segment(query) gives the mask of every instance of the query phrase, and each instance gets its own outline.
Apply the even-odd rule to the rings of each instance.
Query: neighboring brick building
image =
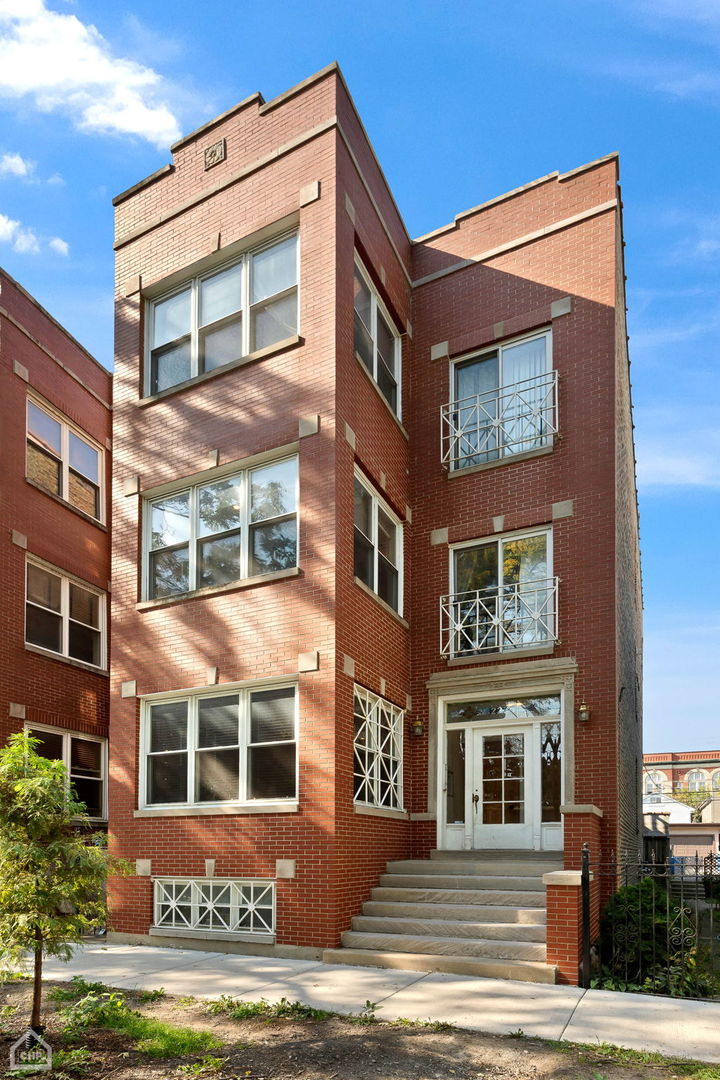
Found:
[[[0,609],[3,630],[0,646],[0,742],[24,727],[41,740],[40,752],[62,759],[94,823],[102,827],[107,819],[108,658],[109,654],[106,602],[110,573],[109,513],[111,376],[16,282],[0,268],[0,426],[3,432],[0,539],[4,578]]]
[[[720,751],[692,751],[648,754],[643,755],[643,809],[645,813],[661,814],[668,818],[672,855],[692,858],[720,852]],[[667,797],[682,792],[695,793],[693,821],[682,820],[682,814]]]
[[[115,199],[117,261],[111,773],[111,828],[115,851],[138,861],[138,875],[113,886],[114,929],[134,941],[145,936],[314,955],[344,943],[343,959],[554,979],[576,979],[577,877],[548,878],[549,944],[544,945],[542,872],[578,868],[581,846],[634,854],[640,846],[640,595],[617,162],[613,155],[561,176],[555,173],[459,215],[451,225],[411,241],[335,64],[267,104],[256,94],[173,146],[173,161]],[[478,851],[495,873],[472,905],[440,871],[483,876]],[[357,916],[389,860],[399,860],[362,918]],[[475,925],[472,939],[451,917],[454,902]]]

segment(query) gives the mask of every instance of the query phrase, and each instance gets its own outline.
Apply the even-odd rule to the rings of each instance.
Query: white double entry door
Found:
[[[444,755],[440,770],[439,847],[452,850],[513,849],[560,850],[562,846],[560,815],[562,776],[561,718],[558,698],[536,698],[518,702],[471,702],[449,703],[445,706]]]

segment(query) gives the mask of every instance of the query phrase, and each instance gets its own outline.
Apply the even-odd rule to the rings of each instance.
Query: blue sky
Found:
[[[720,749],[720,576],[706,556],[720,525],[720,407],[716,360],[720,315],[720,1],[711,0],[454,0],[367,0],[361,5],[290,0],[241,5],[212,1],[0,0],[0,262],[102,361],[112,364],[112,196],[169,161],[169,143],[258,89],[267,100],[337,58],[413,236],[450,221],[455,213],[554,170],[565,170],[619,149],[625,209],[629,311],[644,565],[646,653],[645,724],[647,751]]]

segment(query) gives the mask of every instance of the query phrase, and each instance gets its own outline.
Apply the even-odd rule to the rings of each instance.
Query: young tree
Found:
[[[107,872],[107,859],[103,836],[78,830],[85,815],[85,805],[76,800],[62,762],[49,760],[34,751],[39,741],[23,733],[12,734],[0,754],[0,953],[6,961],[19,962],[30,952],[34,959],[34,980],[31,1028],[40,1029],[43,956],[69,958],[72,946],[94,927],[105,922],[104,884]]]

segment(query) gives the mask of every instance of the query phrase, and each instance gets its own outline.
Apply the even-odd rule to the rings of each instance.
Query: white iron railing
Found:
[[[558,430],[557,372],[554,371],[478,395],[469,396],[441,407],[441,457],[443,465],[451,470],[466,468],[515,454],[523,453],[550,445]]]
[[[557,606],[558,578],[550,578],[491,588],[446,595],[440,598],[441,656],[458,657],[480,653],[519,649],[557,640]]]

